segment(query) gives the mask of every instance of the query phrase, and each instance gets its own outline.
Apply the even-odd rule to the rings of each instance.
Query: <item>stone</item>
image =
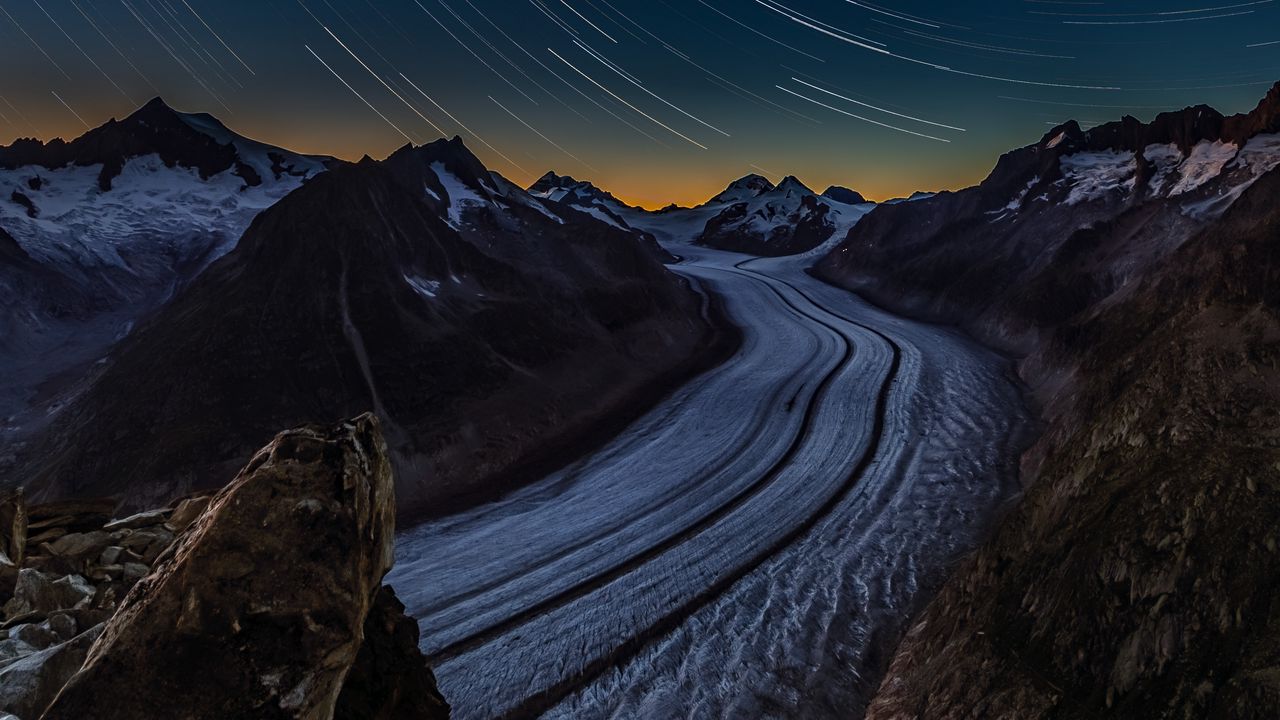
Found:
[[[76,558],[91,555],[97,555],[110,544],[111,538],[109,534],[101,530],[97,530],[86,533],[72,533],[61,537],[49,544],[51,551],[58,556]]]
[[[176,536],[170,531],[163,527],[155,528],[153,539],[142,552],[142,562],[149,565],[154,564],[158,557],[171,546]]]
[[[175,532],[182,532],[204,512],[211,500],[211,496],[203,496],[184,500],[178,503],[168,520],[167,525]]]
[[[21,488],[0,492],[0,549],[13,564],[20,567],[24,563],[27,538],[28,515],[24,492]]]
[[[140,530],[131,533],[119,540],[121,547],[136,552],[142,552],[159,536],[150,530]]]
[[[42,623],[38,624],[31,623],[17,626],[10,629],[10,638],[24,643],[38,650],[42,650],[59,643],[61,641],[53,631]]]
[[[337,720],[432,720],[448,718],[450,708],[438,690],[434,676],[419,648],[419,629],[417,621],[404,615],[404,607],[390,586],[383,586],[365,622],[363,644],[342,688],[333,718]]]
[[[124,548],[116,546],[110,546],[103,550],[99,558],[99,564],[104,566],[115,565],[120,558]]]
[[[72,532],[81,532],[100,529],[111,520],[118,505],[116,500],[108,498],[90,499],[66,500],[28,506],[28,523],[30,529],[48,527],[56,525],[65,527]]]
[[[64,612],[58,612],[50,615],[44,624],[52,632],[61,640],[65,641],[74,637],[78,632],[78,624],[75,618],[70,613]]]
[[[28,545],[32,547],[37,547],[43,544],[54,541],[68,534],[69,531],[64,527],[53,527],[41,530],[37,533],[32,535],[28,538]]]
[[[33,613],[47,614],[57,610],[78,608],[86,606],[95,593],[94,588],[87,583],[83,577],[73,575],[52,579],[39,571],[25,567],[20,571],[13,598],[4,607],[5,617],[11,619]]]
[[[174,551],[127,594],[85,663],[43,716],[44,720],[118,720],[158,717],[210,720],[226,718],[305,719],[332,717],[341,686],[363,643],[365,621],[393,557],[395,501],[392,473],[377,419],[369,415],[329,427],[306,427],[282,433],[252,459],[236,478],[214,497],[201,520],[184,533]],[[320,512],[298,511],[300,502],[319,500]]]
[[[76,517],[72,515],[66,515],[64,516],[57,516],[45,517],[38,520],[29,520],[28,530],[30,535],[38,530],[43,531],[52,528],[61,527],[76,521]]]
[[[130,585],[147,576],[150,572],[150,568],[144,564],[138,563],[127,563],[122,567],[124,581]]]
[[[162,524],[166,522],[170,511],[166,508],[138,513],[125,518],[108,522],[103,526],[103,530],[110,532],[123,529],[134,529]]]
[[[0,670],[0,708],[29,720],[40,718],[45,709],[58,693],[82,666],[91,647],[102,632],[103,626],[99,625],[68,641],[26,656],[11,663]]]

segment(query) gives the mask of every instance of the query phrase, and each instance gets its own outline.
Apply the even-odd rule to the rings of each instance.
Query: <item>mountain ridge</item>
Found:
[[[27,483],[32,496],[116,495],[133,507],[150,506],[224,480],[274,428],[318,417],[340,417],[373,409],[383,418],[397,467],[402,511],[407,517],[442,513],[508,491],[644,409],[684,379],[719,361],[733,345],[732,333],[709,313],[687,282],[668,273],[636,234],[576,212],[554,212],[489,171],[456,139],[398,151],[386,160],[336,164],[255,217],[239,242],[118,344],[75,398],[21,452],[5,479]],[[123,438],[108,428],[133,428]]]

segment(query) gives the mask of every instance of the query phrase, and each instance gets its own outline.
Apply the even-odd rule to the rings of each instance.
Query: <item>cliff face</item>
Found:
[[[1248,183],[1226,175],[1244,168],[1230,159],[1190,198],[1167,190],[1188,176],[1136,169],[1100,197],[1070,200],[1079,180],[1055,186],[1066,195],[1040,210],[1020,205],[1019,228],[1001,228],[991,202],[1005,189],[1057,172],[1064,154],[1048,164],[1013,172],[1009,155],[983,187],[913,204],[913,210],[876,211],[817,271],[887,302],[902,292],[901,308],[961,322],[988,339],[1026,352],[1021,369],[1042,405],[1047,431],[1023,459],[1025,498],[981,551],[958,570],[901,643],[868,718],[1263,718],[1280,714],[1280,605],[1272,601],[1280,578],[1280,376],[1280,172],[1254,163]],[[1231,140],[1254,145],[1271,141],[1267,135],[1231,135],[1269,125],[1266,101],[1252,115],[1223,119],[1194,109],[1146,128],[1120,123],[1088,142],[1140,147],[1156,133],[1171,149],[1205,147]],[[918,275],[891,266],[890,255],[914,264]],[[913,257],[906,257],[929,237],[937,242]]]

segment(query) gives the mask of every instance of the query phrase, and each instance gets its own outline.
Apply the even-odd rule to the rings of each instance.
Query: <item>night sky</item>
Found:
[[[240,133],[303,152],[383,157],[400,145],[460,134],[488,166],[525,185],[549,169],[596,182],[630,202],[650,206],[701,201],[745,173],[794,174],[819,191],[831,184],[844,184],[876,199],[972,184],[986,175],[1000,152],[1035,141],[1055,123],[1073,117],[1087,126],[1131,114],[1146,120],[1159,111],[1203,102],[1229,113],[1250,109],[1280,75],[1280,3],[1201,0],[1146,2],[991,0],[985,2],[802,0],[0,0],[0,138],[74,136],[113,117],[122,117],[157,94],[179,110],[211,112]]]

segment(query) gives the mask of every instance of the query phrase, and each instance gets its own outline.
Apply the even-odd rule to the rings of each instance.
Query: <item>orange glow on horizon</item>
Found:
[[[684,207],[700,205],[725,189],[728,184],[752,171],[743,169],[741,162],[722,169],[709,165],[695,172],[677,168],[630,167],[626,170],[602,173],[597,177],[565,167],[539,168],[535,174],[521,173],[482,147],[474,147],[469,142],[468,147],[491,169],[496,170],[520,186],[527,187],[548,170],[571,175],[612,194],[625,204],[650,210],[657,210],[673,204]],[[869,181],[843,175],[837,167],[809,173],[795,167],[789,171],[819,194],[832,184],[847,187],[876,202],[908,196],[917,191],[957,190],[974,185],[986,176],[987,167],[961,175],[949,175],[939,169],[896,168],[892,174],[881,174]],[[371,138],[348,136],[348,141],[335,146],[333,129],[319,126],[282,127],[260,122],[226,123],[232,131],[253,139],[304,154],[326,155],[352,162],[366,155],[382,160],[405,143],[383,139],[362,146],[357,143]],[[39,118],[43,133],[14,131],[7,141],[34,136],[47,142],[55,138],[73,140],[87,131],[74,120]],[[781,177],[768,176],[772,182],[779,182]]]

